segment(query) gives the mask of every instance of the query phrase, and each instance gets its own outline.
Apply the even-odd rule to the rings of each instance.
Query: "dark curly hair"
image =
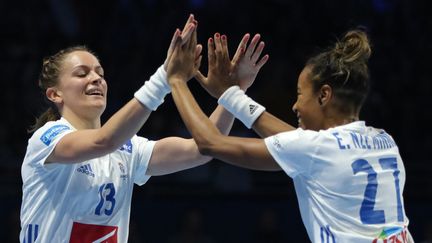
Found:
[[[321,53],[309,59],[305,65],[311,69],[310,77],[313,85],[314,92],[317,92],[322,86],[328,84],[332,89],[336,103],[341,113],[359,112],[369,91],[370,86],[369,77],[369,73],[367,63],[371,53],[371,48],[368,37],[365,31],[361,29],[356,29],[347,32],[342,39],[337,41],[335,45]]]

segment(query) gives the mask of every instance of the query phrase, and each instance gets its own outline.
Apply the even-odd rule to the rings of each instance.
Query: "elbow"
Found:
[[[212,150],[210,146],[198,145],[198,149],[201,155],[207,156],[211,156],[212,158]]]
[[[209,143],[197,142],[196,140],[198,147],[198,149],[201,155],[208,156],[212,156],[212,150],[213,152],[212,145]]]
[[[216,139],[215,139],[210,136],[204,136],[200,138],[196,138],[195,141],[198,147],[198,149],[201,155],[214,157],[215,149],[217,148]]]
[[[107,154],[113,152],[118,149],[121,145],[112,137],[102,134],[98,136],[97,135],[94,143],[97,148],[104,154]]]

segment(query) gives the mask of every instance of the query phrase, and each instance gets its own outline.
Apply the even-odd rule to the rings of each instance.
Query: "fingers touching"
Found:
[[[182,32],[178,29],[175,31],[170,43],[167,53],[167,56],[164,65],[165,70],[167,70],[167,66],[169,61],[170,61],[176,43],[180,36],[183,44],[188,40],[197,24],[197,22],[194,18],[194,15],[190,14],[188,19],[184,26]]]
[[[207,77],[198,70],[201,64],[202,56],[202,45],[197,44],[197,27],[198,23],[195,19],[193,15],[190,15],[182,30],[177,29],[172,38],[165,64],[171,61],[173,54],[176,56],[173,63],[178,68],[185,68],[185,72],[189,74],[195,75],[196,79],[207,86],[215,86],[219,87],[217,81],[224,80],[231,85],[238,84],[246,89],[254,82],[256,76],[261,68],[269,59],[268,55],[261,56],[264,50],[265,44],[261,39],[260,34],[255,34],[253,37],[249,34],[245,34],[240,42],[232,59],[230,59],[227,36],[216,33],[208,39],[207,45],[208,53],[208,70]],[[188,70],[194,72],[194,74],[187,71]]]

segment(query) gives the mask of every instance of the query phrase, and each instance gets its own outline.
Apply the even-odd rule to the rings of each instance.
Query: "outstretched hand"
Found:
[[[208,74],[206,78],[202,73],[198,71],[196,78],[200,83],[213,97],[218,98],[225,90],[234,85],[239,85],[244,90],[250,87],[254,81],[260,69],[268,60],[269,56],[267,55],[259,59],[264,47],[264,42],[258,43],[260,38],[259,34],[255,35],[248,47],[247,44],[251,36],[247,33],[242,39],[232,60],[229,59],[229,54],[228,50],[227,39],[225,35],[220,36],[218,32],[214,36],[214,40],[209,37],[208,44]]]
[[[171,86],[173,82],[177,81],[186,82],[196,75],[200,65],[202,57],[201,55],[202,47],[201,45],[197,45],[197,36],[196,27],[197,21],[191,25],[192,32],[190,38],[184,40],[180,35],[180,31],[177,29],[174,35],[176,40],[173,47],[173,51],[168,61],[167,66],[167,73],[168,81]]]
[[[183,45],[189,40],[192,35],[193,32],[197,25],[197,21],[194,19],[194,15],[190,14],[187,21],[184,26],[182,31],[178,30],[178,29],[175,31],[173,36],[171,40],[169,48],[167,52],[167,56],[164,62],[164,68],[166,72],[168,69],[168,64],[174,51],[175,45],[179,38],[181,39],[182,45]]]
[[[245,34],[241,41],[233,58],[232,63],[234,64],[233,79],[239,80],[239,84],[240,88],[246,91],[253,83],[259,71],[269,59],[269,55],[267,54],[260,59],[261,54],[265,46],[264,41],[259,42],[261,37],[258,33],[253,37],[248,47],[247,44],[250,38],[250,34]]]

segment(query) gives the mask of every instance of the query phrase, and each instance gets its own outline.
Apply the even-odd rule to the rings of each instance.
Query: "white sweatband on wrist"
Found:
[[[167,78],[167,74],[162,64],[157,70],[150,78],[149,80],[145,82],[143,86],[137,91],[135,92],[134,97],[141,103],[151,110],[155,111],[159,105],[160,105],[164,102],[164,98],[167,94],[171,92],[171,89],[168,83]]]
[[[244,91],[238,86],[232,86],[224,92],[218,100],[218,104],[222,105],[226,109],[231,113],[238,119],[243,122],[246,127],[251,128],[256,119],[265,111],[265,107],[259,104],[246,95]]]

